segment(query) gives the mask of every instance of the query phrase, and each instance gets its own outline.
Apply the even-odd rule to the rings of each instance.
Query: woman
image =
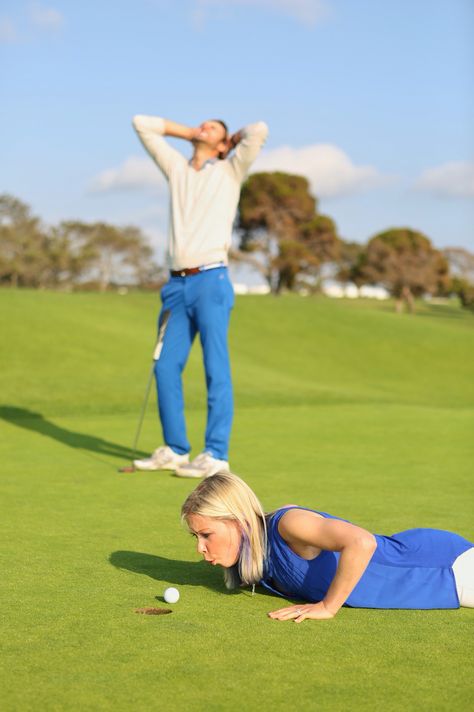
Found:
[[[332,619],[343,605],[354,607],[416,609],[474,607],[474,545],[457,534],[433,529],[413,529],[390,536],[375,535],[338,517],[289,504],[266,516],[255,494],[239,477],[229,473],[219,473],[203,480],[187,498],[182,508],[182,517],[197,540],[197,550],[210,564],[223,566],[225,582],[228,588],[258,583],[276,595],[308,602],[279,609],[268,614],[272,618],[281,620]]]

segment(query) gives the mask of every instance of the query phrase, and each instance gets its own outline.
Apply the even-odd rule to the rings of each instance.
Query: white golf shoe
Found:
[[[155,450],[149,458],[141,459],[137,459],[132,462],[137,470],[151,471],[158,470],[174,470],[179,466],[189,463],[189,454],[180,455],[176,453],[168,446],[161,446]]]
[[[229,463],[224,460],[220,460],[213,457],[207,452],[203,452],[187,464],[179,465],[175,471],[176,476],[190,478],[203,478],[208,477],[219,472],[229,472]]]

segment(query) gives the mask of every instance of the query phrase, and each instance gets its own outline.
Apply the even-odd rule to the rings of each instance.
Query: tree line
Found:
[[[319,213],[317,199],[312,195],[306,178],[281,172],[252,174],[243,186],[239,207],[237,223],[240,235],[239,251],[233,257],[254,265],[261,273],[274,293],[284,290],[296,290],[302,287],[315,291],[320,288],[323,266],[330,264],[335,280],[358,285],[382,285],[395,299],[396,306],[399,311],[405,303],[409,311],[413,311],[415,298],[425,295],[442,296],[458,295],[463,306],[474,309],[474,255],[462,248],[436,249],[427,236],[408,227],[391,228],[373,236],[365,245],[346,241],[339,236],[336,224],[331,217]]]
[[[235,227],[239,246],[231,250],[230,259],[249,264],[260,272],[273,293],[306,289],[316,293],[321,287],[323,269],[329,265],[334,279],[344,283],[382,285],[394,297],[398,310],[404,302],[409,310],[413,310],[415,298],[428,293],[433,296],[458,295],[463,306],[474,309],[474,255],[462,248],[436,249],[426,235],[407,227],[392,228],[379,233],[363,244],[345,241],[338,233],[337,226],[331,217],[319,213],[317,199],[312,195],[306,178],[281,172],[252,174],[243,185]],[[154,261],[152,248],[143,232],[136,226],[121,227],[102,222],[61,221],[58,225],[45,226],[28,205],[12,195],[4,194],[0,196],[0,286],[44,288],[89,288],[104,291],[111,287],[125,284],[145,288],[158,288],[166,278],[166,270]]]
[[[86,223],[77,220],[63,221],[57,225],[45,226],[37,216],[33,215],[30,207],[14,196],[3,194],[0,198],[0,286],[40,288],[90,288],[105,292],[111,285],[132,284],[144,287],[160,284],[163,280],[163,271],[153,260],[153,250],[141,230],[134,226],[119,227],[103,222]]]

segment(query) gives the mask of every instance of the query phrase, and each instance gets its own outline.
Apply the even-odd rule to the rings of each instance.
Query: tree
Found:
[[[365,246],[359,243],[341,240],[339,254],[337,260],[338,266],[338,270],[335,278],[344,283],[348,283],[352,282],[359,286],[363,283],[360,273],[360,264],[365,250]]]
[[[47,252],[47,235],[38,218],[32,214],[29,206],[18,199],[8,194],[1,194],[0,199],[0,283],[7,284],[11,286],[40,287],[45,285],[47,278],[48,257]]]
[[[80,221],[63,221],[57,226],[53,226],[49,232],[48,241],[49,267],[49,285],[53,287],[63,286],[70,287],[81,282],[84,275],[93,261],[95,254],[89,243],[91,226]]]
[[[153,260],[153,251],[142,231],[138,227],[130,226],[121,229],[126,245],[126,251],[123,257],[123,264],[130,268],[132,276],[134,282],[143,286],[154,282],[163,278],[162,271]]]
[[[462,306],[471,310],[474,311],[474,284],[458,277],[452,277],[449,290],[451,294],[456,294],[459,298]]]
[[[74,285],[83,285],[87,282],[98,285],[103,292],[114,280],[132,284],[150,284],[162,281],[158,266],[152,260],[152,249],[140,229],[134,226],[118,227],[103,222],[89,223],[78,221],[63,221],[58,225],[44,228],[37,217],[32,215],[30,207],[13,196],[0,194],[0,283],[23,287],[70,287]]]
[[[273,291],[277,292],[284,288],[293,289],[300,274],[317,276],[321,263],[333,259],[337,253],[339,240],[334,222],[328,217],[316,213],[317,200],[310,193],[308,180],[301,176],[277,172],[273,173],[256,173],[249,177],[243,186],[239,206],[238,226],[241,230],[240,249],[241,253],[258,253],[261,259],[252,258],[251,263],[261,271]]]
[[[474,254],[464,248],[452,247],[443,250],[443,254],[447,260],[451,271],[451,279],[447,289],[448,293],[454,294],[458,295],[462,306],[469,309],[474,310]]]
[[[452,247],[448,248],[445,248],[442,252],[448,262],[450,269],[452,275],[469,283],[474,284],[474,253],[471,252],[464,248],[458,247]]]
[[[118,274],[128,251],[128,242],[126,237],[120,229],[103,222],[98,222],[87,225],[86,249],[90,252],[90,257],[87,275],[92,281],[97,282],[100,291],[106,291],[111,282],[117,280]]]
[[[145,237],[139,228],[133,226],[119,227],[101,222],[82,225],[83,234],[82,253],[87,261],[86,275],[92,282],[97,282],[100,291],[106,291],[112,282],[123,282],[136,283],[140,284],[149,280],[157,268],[152,259],[153,250],[148,244]]]
[[[337,233],[337,228],[335,222],[328,216],[321,214],[315,214],[313,218],[307,223],[301,225],[299,233],[299,240],[305,245],[308,260],[307,264],[303,266],[302,272],[319,279],[320,269],[322,264],[330,262],[337,262],[341,253],[341,240]]]
[[[278,254],[273,261],[273,265],[278,274],[276,286],[276,291],[279,292],[284,288],[292,291],[295,287],[298,276],[304,273],[308,273],[311,268],[317,268],[319,265],[319,260],[309,252],[307,245],[297,239],[281,239],[279,242],[279,250]]]
[[[437,294],[447,284],[449,269],[448,263],[442,253],[433,247],[428,237],[419,232],[406,228],[394,228],[376,235],[370,239],[356,269],[357,277],[362,283],[381,284],[396,298],[396,310],[401,312],[403,301],[410,312],[414,310],[414,298],[427,293]]]

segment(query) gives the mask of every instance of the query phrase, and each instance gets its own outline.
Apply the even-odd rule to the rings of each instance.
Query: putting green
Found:
[[[117,474],[117,467],[127,463],[150,367],[158,299],[152,294],[67,294],[0,290],[1,363],[0,450],[3,468],[1,481],[3,674],[0,686],[4,710],[252,709],[377,710],[463,710],[471,704],[473,610],[441,611],[380,611],[343,609],[333,621],[295,624],[270,621],[265,614],[283,603],[260,592],[225,593],[220,571],[199,560],[191,538],[179,523],[179,507],[195,483],[162,473]],[[452,529],[474,540],[473,508],[474,318],[452,306],[421,305],[416,316],[397,316],[388,303],[288,297],[238,297],[231,332],[236,408],[230,465],[253,486],[267,510],[291,501],[333,512],[381,534],[421,525]],[[197,453],[202,446],[204,381],[198,345],[192,352],[185,379],[189,435]],[[170,584],[182,593],[170,616],[136,615],[135,608],[166,606],[160,598]],[[160,443],[159,429],[151,401],[139,446],[144,454]]]

